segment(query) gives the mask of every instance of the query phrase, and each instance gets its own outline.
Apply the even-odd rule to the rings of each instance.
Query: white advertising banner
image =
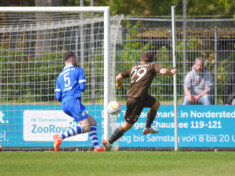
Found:
[[[24,111],[23,112],[23,139],[26,141],[53,141],[53,136],[56,134],[60,134],[64,133],[71,128],[75,128],[78,124],[79,123],[75,122],[73,118],[65,114],[63,111],[59,110],[26,110]],[[65,141],[87,141],[88,139],[88,133],[84,133],[86,134],[81,134],[65,139]]]

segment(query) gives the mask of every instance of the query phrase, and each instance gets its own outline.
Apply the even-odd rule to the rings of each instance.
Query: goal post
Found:
[[[174,134],[175,139],[174,148],[176,152],[178,149],[178,124],[177,101],[177,80],[176,73],[173,77],[173,85],[174,107],[174,121],[175,127]],[[173,68],[176,68],[176,36],[175,17],[175,6],[172,6],[171,9],[171,15],[172,31],[172,48],[173,64]]]
[[[5,122],[14,122],[13,129],[18,125],[15,119],[19,120],[19,124],[24,126],[25,122],[16,118],[13,120],[5,120],[9,117],[14,118],[11,112],[17,109],[24,112],[30,106],[27,104],[33,104],[36,110],[41,109],[43,114],[47,108],[39,104],[55,104],[54,111],[61,110],[53,97],[51,90],[54,86],[55,80],[61,70],[63,65],[61,55],[67,50],[71,50],[77,53],[85,52],[85,58],[86,62],[84,70],[88,70],[87,82],[88,86],[87,91],[84,95],[85,102],[88,106],[92,104],[89,96],[91,91],[90,80],[95,80],[96,91],[95,98],[95,106],[89,109],[96,111],[101,111],[99,115],[94,113],[94,116],[103,116],[103,121],[99,128],[103,128],[102,136],[98,137],[108,139],[111,127],[107,107],[111,94],[113,94],[110,89],[112,81],[110,75],[115,72],[110,65],[114,64],[115,54],[110,55],[110,47],[115,47],[117,31],[123,16],[118,16],[110,17],[110,11],[109,7],[0,7],[0,13],[11,14],[15,14],[15,16],[7,15],[0,25],[0,36],[2,40],[0,44],[1,50],[0,56],[1,60],[2,77],[0,81],[4,84],[0,87],[1,115],[0,120],[5,123],[1,125],[0,130],[10,136],[5,142],[6,146],[14,147],[9,138],[18,138],[10,132],[20,131],[12,129]],[[98,13],[81,19],[79,15],[73,14]],[[37,19],[37,13],[45,14],[42,19]],[[84,41],[79,35],[79,29],[83,29],[80,35],[84,33]],[[51,143],[46,139],[42,146],[47,146]],[[95,51],[90,53],[91,45],[95,45]],[[94,63],[90,64],[90,57],[95,57]],[[44,130],[49,130],[45,126],[40,128],[40,132]],[[34,93],[39,92],[43,93],[47,92],[46,96]],[[86,47],[83,48],[76,42],[85,42],[81,44]],[[93,29],[90,28],[94,25],[96,32],[92,34]],[[24,14],[34,13],[33,17]],[[18,73],[10,73],[9,69],[15,69],[12,71]],[[41,39],[36,38],[40,35],[44,35]],[[93,75],[92,69],[97,69]],[[103,104],[103,110],[98,106]],[[39,119],[31,119],[30,123],[34,121]],[[28,65],[21,64],[21,60]],[[42,87],[38,90],[38,83]],[[36,47],[41,46],[41,51]],[[21,117],[29,112],[23,114],[18,116]],[[5,107],[11,104],[11,108]],[[84,29],[80,26],[87,26]],[[109,39],[112,35],[112,41]],[[48,14],[53,14],[53,16],[47,15]],[[19,135],[24,137],[25,134]],[[50,45],[50,49],[46,48]],[[114,53],[115,49],[111,49]],[[49,58],[57,58],[53,60]],[[20,87],[23,89],[18,91]],[[19,92],[17,96],[15,92]],[[45,47],[45,52],[42,52]],[[46,65],[46,70],[43,66]],[[89,36],[94,35],[94,37]]]

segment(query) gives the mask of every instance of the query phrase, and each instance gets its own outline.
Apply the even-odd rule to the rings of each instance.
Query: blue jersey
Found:
[[[82,93],[85,89],[85,83],[86,81],[83,69],[81,68],[70,65],[68,67],[67,65],[59,75],[56,81],[56,90],[55,88],[56,93],[56,97],[58,101],[62,101],[62,103],[69,100],[79,98],[81,97],[81,91]]]

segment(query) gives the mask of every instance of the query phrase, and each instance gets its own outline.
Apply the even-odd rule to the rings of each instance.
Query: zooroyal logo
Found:
[[[76,122],[73,122],[74,119],[70,117],[64,113],[60,110],[25,110],[23,113],[23,139],[26,141],[53,141],[53,136],[56,134],[62,134],[78,125]],[[65,140],[67,141],[87,141],[88,139],[88,135],[86,132],[85,134],[81,134],[73,136],[70,137]]]
[[[73,128],[70,127],[65,127],[52,125],[46,126],[32,125],[33,129],[32,127],[32,133],[64,133],[68,130]]]

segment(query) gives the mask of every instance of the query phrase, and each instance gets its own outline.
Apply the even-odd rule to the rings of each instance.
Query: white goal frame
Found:
[[[110,9],[108,6],[104,6],[96,7],[91,6],[89,7],[1,7],[0,9],[0,13],[3,12],[9,12],[13,13],[20,12],[49,12],[96,12],[103,12],[104,20],[104,139],[108,139],[110,134],[109,121],[109,115],[107,110],[107,106],[109,101],[110,93],[109,89],[110,87],[110,71],[109,67],[110,49]]]

